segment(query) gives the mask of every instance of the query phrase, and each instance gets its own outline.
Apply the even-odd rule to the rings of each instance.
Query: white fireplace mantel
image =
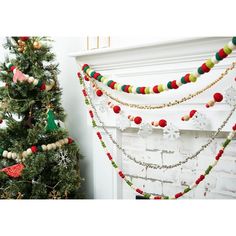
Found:
[[[187,73],[193,72],[227,43],[231,39],[226,37],[214,37],[210,38],[196,38],[173,41],[169,41],[165,43],[149,44],[131,47],[112,49],[101,49],[81,52],[70,54],[75,58],[79,69],[86,63],[106,77],[125,84],[133,84],[136,86],[151,86],[161,83],[166,83],[171,80],[179,79]],[[204,105],[209,101],[215,92],[221,92],[231,86],[236,86],[234,79],[236,75],[236,71],[232,71],[220,82],[211,89],[193,99],[179,105],[174,106],[170,108],[148,111],[132,109],[127,111],[134,115],[141,115],[147,121],[158,120],[163,118],[177,126],[181,130],[189,132],[195,131],[208,133],[217,130],[231,109],[228,105],[223,102],[207,110]],[[148,104],[156,104],[163,103],[180,98],[203,88],[220,76],[223,71],[236,60],[236,53],[232,53],[229,57],[225,59],[213,68],[211,72],[200,77],[196,83],[185,85],[176,90],[164,92],[157,95],[138,95],[122,93],[112,90],[104,86],[102,87],[114,96],[131,103]],[[93,155],[90,160],[90,164],[93,168],[94,198],[122,198],[122,185],[120,180],[111,167],[97,141],[95,134],[91,134],[91,139],[93,150]],[[185,122],[181,121],[181,116],[188,114],[191,109],[195,109],[203,113],[208,117],[210,124],[204,131],[200,131],[193,126],[192,122]],[[115,113],[108,113],[100,114],[107,127],[114,136],[118,143],[122,143],[123,134],[117,127]],[[114,146],[110,146],[110,151],[114,156],[120,166],[122,167],[121,153]],[[236,121],[235,113],[229,122],[222,131],[227,131],[231,130],[232,121]],[[139,128],[133,124],[129,131],[136,133]],[[88,116],[88,125],[92,125]],[[160,128],[156,128],[155,132],[160,132]]]

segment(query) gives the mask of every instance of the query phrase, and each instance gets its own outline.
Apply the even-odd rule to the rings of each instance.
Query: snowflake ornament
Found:
[[[224,99],[225,103],[231,106],[234,106],[236,103],[236,89],[232,87],[231,87],[227,89],[224,94]]]
[[[204,114],[197,112],[196,112],[192,118],[192,120],[194,127],[198,129],[203,130],[207,127],[209,123],[207,118]]]
[[[152,126],[148,123],[144,124],[142,124],[139,129],[138,134],[140,136],[143,138],[146,138],[152,134],[153,130]]]
[[[127,128],[131,126],[131,123],[129,119],[123,114],[119,115],[116,121],[118,127],[119,127],[121,131],[123,131]]]
[[[178,128],[172,124],[171,123],[169,124],[165,127],[164,127],[163,131],[163,135],[164,139],[173,140],[178,139],[180,135],[180,132]]]
[[[65,168],[67,168],[69,163],[72,161],[68,158],[68,151],[66,150],[59,149],[58,153],[56,155],[56,159],[58,163],[59,166]]]
[[[105,97],[105,99],[99,99],[99,100],[96,104],[96,106],[101,113],[109,112],[108,111],[108,106],[107,105],[108,101]]]

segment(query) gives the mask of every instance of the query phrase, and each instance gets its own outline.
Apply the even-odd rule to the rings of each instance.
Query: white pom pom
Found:
[[[69,138],[65,138],[64,140],[64,144],[67,144],[69,140],[67,139]]]
[[[213,63],[214,64],[218,64],[219,62],[214,55],[211,59],[211,60]]]
[[[30,77],[27,79],[29,83],[33,83],[34,82],[34,78],[32,77]]]
[[[47,150],[52,150],[52,145],[50,144],[47,145]]]
[[[47,146],[45,145],[43,145],[41,146],[43,151],[47,151]]]
[[[32,151],[29,147],[26,152],[27,152],[27,155],[31,155],[32,153]]]
[[[16,153],[12,153],[12,158],[15,159],[17,158],[17,154]]]
[[[10,152],[8,152],[7,157],[9,159],[13,158],[12,157],[12,153]]]
[[[26,155],[27,157],[27,152],[25,150],[22,154],[22,159],[25,159]]]
[[[39,80],[38,79],[34,79],[33,84],[36,86],[38,84]]]
[[[9,152],[5,150],[2,155],[3,157],[7,157],[8,153]]]
[[[236,49],[236,45],[233,44],[231,40],[228,44],[228,47],[232,50]]]
[[[52,145],[52,149],[54,149],[54,151],[57,147],[55,143],[50,144]]]
[[[132,89],[132,93],[134,94],[138,93],[136,91],[137,87],[133,86]]]

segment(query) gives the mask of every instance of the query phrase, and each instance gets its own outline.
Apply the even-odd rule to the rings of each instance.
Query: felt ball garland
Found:
[[[126,176],[118,166],[113,158],[111,154],[107,149],[107,147],[103,139],[102,135],[98,130],[96,134],[110,162],[113,167],[117,172],[121,179],[126,182],[126,184],[136,191],[139,194],[143,196],[148,199],[160,200],[169,199],[177,199],[181,197],[195,188],[200,184],[216,165],[222,156],[226,147],[227,147],[233,138],[236,132],[236,124],[234,124],[231,131],[222,145],[222,146],[215,157],[215,159],[213,163],[207,167],[207,168],[194,182],[194,183],[186,188],[181,192],[176,193],[173,197],[167,196],[155,195],[148,193],[147,193],[143,190],[135,186]],[[92,108],[89,101],[87,103],[86,99],[87,99],[85,96],[85,101],[86,105],[90,106],[90,111]],[[97,126],[95,121],[92,118],[92,122],[95,122],[94,125],[95,130]],[[83,87],[84,85],[82,79],[80,77],[80,82]]]
[[[158,121],[155,121],[151,122],[151,125],[155,127],[158,127],[159,126],[163,128],[167,125],[167,121],[163,119],[162,119]]]
[[[13,73],[13,79],[15,83],[18,81],[22,82],[25,81],[37,87],[42,91],[46,90],[47,91],[51,90],[54,86],[55,85],[55,81],[53,80],[48,84],[45,83],[40,80],[34,78],[34,77],[24,74],[16,68],[13,64],[9,63],[6,65],[9,71]],[[2,70],[1,73],[4,73]]]
[[[2,156],[9,159],[12,159],[18,162],[24,161],[27,156],[34,154],[40,151],[45,151],[54,150],[61,147],[66,144],[70,144],[73,143],[73,138],[72,140],[69,136],[68,138],[61,139],[54,143],[39,145],[36,146],[34,145],[30,147],[26,150],[21,153],[10,152],[0,147],[0,156]]]
[[[198,110],[191,110],[189,114],[190,115],[186,115],[181,118],[182,121],[188,121],[194,116],[197,111]]]
[[[214,106],[217,101],[218,103],[222,101],[223,99],[223,95],[220,93],[216,93],[213,95],[213,99],[209,101],[206,105],[207,108],[212,107]]]
[[[210,58],[199,67],[198,68],[196,72],[192,73],[188,73],[182,77],[178,80],[169,81],[166,85],[162,84],[156,85],[152,87],[146,87],[144,86],[138,87],[131,85],[123,85],[118,83],[118,82],[111,80],[109,80],[103,76],[99,73],[92,70],[88,64],[83,64],[82,69],[87,76],[91,77],[107,86],[111,89],[114,89],[123,92],[127,93],[142,94],[144,95],[149,94],[158,94],[164,91],[175,89],[177,89],[181,86],[188,83],[195,82],[197,81],[197,78],[204,74],[209,72],[214,66],[216,64],[220,61],[227,57],[228,55],[232,53],[232,51],[236,49],[235,37],[233,37],[231,41],[222,48],[211,58]]]

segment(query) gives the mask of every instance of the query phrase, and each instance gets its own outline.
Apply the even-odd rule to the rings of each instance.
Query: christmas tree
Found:
[[[80,198],[79,189],[81,180],[79,170],[79,151],[76,145],[63,127],[63,123],[65,119],[65,114],[60,101],[62,92],[57,81],[58,72],[59,74],[58,66],[55,62],[55,54],[52,52],[51,41],[48,37],[12,37],[7,39],[5,48],[9,50],[9,56],[0,66],[0,80],[2,81],[0,89],[0,120],[1,124],[0,131],[0,198],[3,199],[46,199],[50,198],[55,199]]]

